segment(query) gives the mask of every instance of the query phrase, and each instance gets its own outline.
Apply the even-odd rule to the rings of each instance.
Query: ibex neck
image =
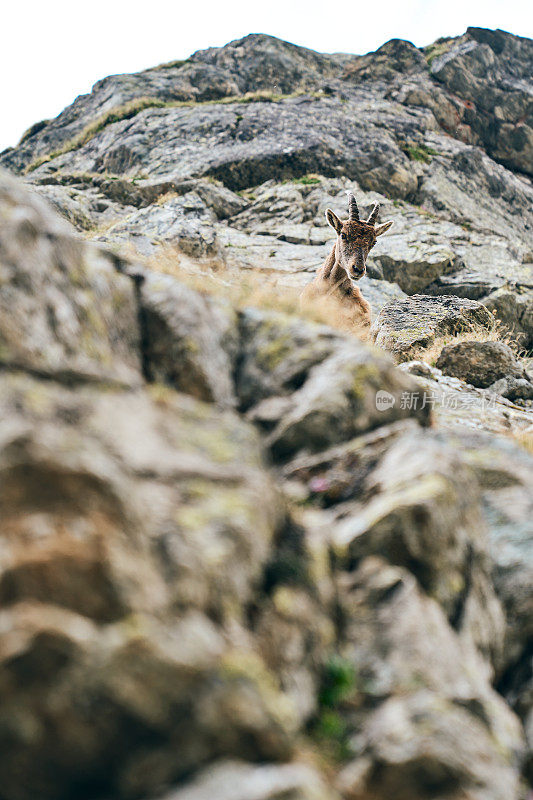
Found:
[[[323,278],[334,288],[343,293],[350,294],[353,289],[353,285],[346,272],[337,259],[336,245],[334,245],[331,252],[326,261],[323,267]]]

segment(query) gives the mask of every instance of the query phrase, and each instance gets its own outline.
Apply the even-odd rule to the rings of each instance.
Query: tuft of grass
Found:
[[[533,455],[533,425],[529,427],[519,431],[515,431],[512,435],[512,439],[520,446]]]
[[[320,184],[320,179],[317,175],[313,174],[308,174],[301,177],[292,179],[292,183],[308,185]]]
[[[452,345],[467,341],[485,342],[490,341],[499,341],[509,346],[513,352],[516,359],[520,361],[524,358],[524,351],[519,348],[511,331],[497,318],[493,317],[492,325],[486,326],[470,323],[462,330],[454,334],[450,334],[439,337],[428,347],[418,352],[416,358],[424,361],[434,367],[443,347],[448,345]]]
[[[336,316],[333,304],[328,304],[327,298],[318,298],[316,302],[308,301],[304,307],[300,307],[300,295],[303,287],[292,287],[279,284],[279,276],[262,271],[242,270],[228,271],[222,261],[211,259],[201,263],[170,247],[162,247],[147,261],[150,269],[174,276],[184,283],[202,294],[213,295],[224,298],[236,308],[240,309],[251,306],[303,317],[309,321],[334,327],[346,332],[346,329],[335,325]],[[361,339],[367,333],[362,330]]]
[[[453,39],[447,39],[445,40],[439,40],[425,48],[425,56],[429,69],[435,59],[449,51],[453,43]]]
[[[182,66],[187,63],[187,59],[183,60],[172,60],[168,62],[165,62],[151,69],[150,71],[157,71],[169,69],[178,68]]]
[[[34,135],[42,130],[47,126],[50,121],[49,119],[45,119],[35,123],[26,130],[23,134],[20,139],[19,144],[20,145],[26,141]]]
[[[401,147],[404,153],[408,156],[410,160],[426,163],[430,163],[433,155],[438,155],[438,152],[432,148],[424,144],[419,144],[407,143]]]
[[[353,703],[358,692],[356,670],[351,662],[337,655],[333,655],[324,666],[321,688],[319,694],[319,712],[312,728],[313,736],[327,752],[333,760],[340,761],[347,759],[350,755],[350,751],[348,739],[348,726],[342,714],[343,709]]]

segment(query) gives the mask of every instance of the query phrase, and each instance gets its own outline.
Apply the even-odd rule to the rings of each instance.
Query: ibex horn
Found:
[[[359,221],[359,212],[356,200],[352,192],[348,193],[349,209],[349,221]]]
[[[380,208],[380,204],[376,203],[367,221],[367,225],[368,224],[374,225],[377,219],[379,212]]]

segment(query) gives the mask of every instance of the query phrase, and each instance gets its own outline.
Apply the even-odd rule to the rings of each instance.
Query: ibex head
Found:
[[[358,280],[365,275],[367,258],[370,251],[375,244],[378,236],[384,233],[393,225],[393,220],[379,225],[375,225],[380,207],[379,202],[375,205],[367,221],[361,221],[356,201],[353,194],[349,193],[348,199],[349,203],[349,219],[343,223],[332,210],[328,208],[325,213],[329,225],[334,228],[337,234],[336,253],[336,260],[345,270],[351,280]]]

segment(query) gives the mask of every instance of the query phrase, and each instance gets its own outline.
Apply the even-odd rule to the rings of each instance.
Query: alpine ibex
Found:
[[[313,281],[306,286],[301,295],[301,305],[316,304],[325,300],[326,315],[331,316],[331,325],[354,332],[366,333],[371,323],[371,309],[369,304],[363,297],[355,282],[361,279],[366,273],[366,263],[369,252],[375,244],[378,236],[384,233],[394,224],[390,221],[376,226],[380,205],[376,203],[367,221],[360,221],[359,212],[354,195],[349,192],[349,219],[343,223],[329,207],[325,213],[328,223],[337,232],[337,240],[323,266],[319,268]]]

